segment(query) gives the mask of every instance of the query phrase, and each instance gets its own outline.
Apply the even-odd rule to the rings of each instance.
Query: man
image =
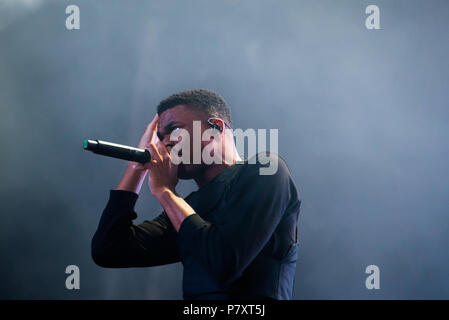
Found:
[[[115,190],[110,190],[110,197],[101,217],[98,228],[92,240],[92,258],[101,267],[149,267],[182,261],[184,267],[183,280],[183,299],[292,299],[298,244],[297,226],[300,202],[296,187],[283,160],[270,153],[270,160],[278,162],[277,171],[271,175],[261,175],[259,169],[266,166],[259,161],[241,161],[236,149],[231,131],[232,123],[229,107],[221,96],[213,92],[202,89],[186,91],[174,94],[159,103],[155,119],[148,125],[137,147],[148,149],[152,160],[143,166],[130,161],[123,177]],[[217,133],[206,141],[201,141],[200,150],[195,150],[194,142],[190,143],[190,161],[194,156],[194,152],[201,152],[207,147],[213,146],[221,160],[213,163],[182,163],[175,165],[170,153],[177,142],[171,141],[170,136],[175,129],[185,129],[192,140],[194,121],[200,121],[202,133],[207,129],[213,128]],[[134,207],[146,174],[151,192],[162,205],[164,212],[152,220],[135,225],[131,222],[137,217]],[[194,179],[199,188],[184,199],[177,195],[175,188],[179,179]]]

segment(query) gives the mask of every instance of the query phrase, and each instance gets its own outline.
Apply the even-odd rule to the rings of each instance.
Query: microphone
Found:
[[[124,145],[109,142],[100,140],[94,140],[86,139],[83,143],[84,150],[92,151],[94,153],[110,157],[131,161],[136,162],[143,164],[150,161],[151,156],[148,150],[144,149],[136,148]]]

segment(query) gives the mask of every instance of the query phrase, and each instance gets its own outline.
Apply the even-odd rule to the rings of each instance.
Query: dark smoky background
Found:
[[[182,263],[152,268],[106,269],[96,266],[90,257],[90,242],[109,196],[109,190],[116,188],[127,162],[95,155],[82,149],[83,139],[100,139],[135,146],[149,121],[153,118],[158,101],[177,91],[202,87],[221,93],[232,108],[235,128],[279,128],[279,153],[287,162],[303,200],[300,218],[300,246],[294,292],[294,299],[449,299],[448,253],[449,73],[449,2],[404,0],[214,1],[102,1],[0,0],[0,58],[1,224],[0,299],[182,299]],[[150,195],[146,180],[136,206],[136,223],[156,217],[162,210],[157,201]],[[81,290],[65,289],[65,267],[72,264],[80,267]],[[372,264],[380,267],[380,290],[365,289],[365,268]],[[365,8],[371,4],[379,5],[381,30],[367,30]],[[81,30],[67,30],[65,8],[72,4],[79,6]],[[178,189],[183,196],[196,189],[192,182],[182,182]]]

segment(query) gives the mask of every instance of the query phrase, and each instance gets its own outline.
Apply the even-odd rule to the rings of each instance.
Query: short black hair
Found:
[[[208,115],[222,118],[229,127],[232,127],[232,122],[230,109],[223,97],[217,93],[204,89],[197,89],[193,90],[189,90],[176,93],[173,94],[161,101],[157,107],[157,111],[158,115],[162,114],[165,111],[178,105],[183,105],[201,110]]]

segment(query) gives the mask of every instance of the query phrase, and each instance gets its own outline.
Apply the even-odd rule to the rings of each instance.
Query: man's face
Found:
[[[193,164],[193,121],[201,121],[201,137],[204,130],[208,129],[209,127],[207,123],[208,116],[199,110],[182,105],[178,105],[165,111],[159,115],[158,125],[158,129],[157,133],[159,138],[164,144],[170,153],[172,147],[178,142],[176,141],[170,141],[170,135],[176,128],[181,128],[187,131],[190,137],[190,164],[181,163],[178,167],[178,177],[181,179],[191,179],[200,176],[206,168],[206,164]],[[210,141],[201,142],[201,151]]]

